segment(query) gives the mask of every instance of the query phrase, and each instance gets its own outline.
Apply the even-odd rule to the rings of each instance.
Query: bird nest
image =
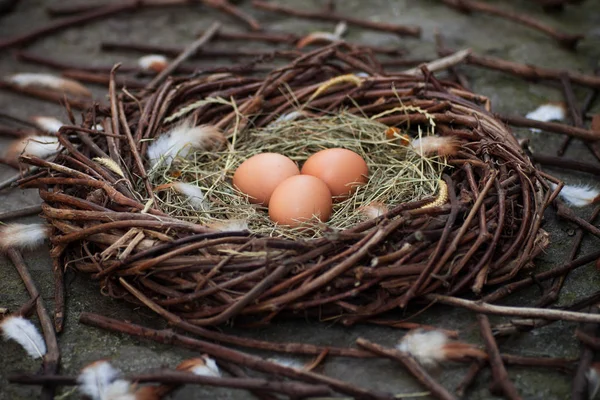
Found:
[[[169,79],[155,90],[117,92],[113,83],[109,89],[110,106],[97,106],[86,114],[82,126],[61,127],[58,137],[64,149],[52,162],[26,156],[21,159],[39,168],[38,173],[21,181],[21,187],[40,187],[44,218],[53,226],[52,238],[54,263],[92,275],[107,295],[144,304],[170,321],[183,321],[196,326],[216,325],[237,318],[261,324],[277,316],[316,316],[349,324],[368,320],[429,293],[483,292],[487,286],[503,284],[528,265],[547,244],[547,235],[540,227],[544,210],[553,194],[541,173],[536,170],[506,126],[492,116],[488,99],[470,92],[453,83],[437,80],[424,68],[422,73],[383,75],[375,58],[347,45],[338,43],[316,50],[260,78],[227,74]],[[369,163],[371,180],[348,199],[336,205],[331,223],[321,223],[309,234],[274,226],[259,207],[253,206],[230,184],[235,167],[246,157],[262,151],[289,152],[298,163],[315,150],[330,147],[346,147],[361,153]],[[205,125],[222,135],[197,151],[187,149],[161,162],[148,158],[148,149],[159,137],[183,126],[191,127]],[[422,151],[414,142],[425,137],[450,138],[457,146],[450,152]],[[200,206],[171,187],[178,180],[204,189]],[[296,131],[309,128],[314,131],[308,139]],[[344,75],[349,66],[365,73]],[[377,213],[364,213],[364,208],[379,205]],[[246,221],[241,224],[225,224],[227,220]]]

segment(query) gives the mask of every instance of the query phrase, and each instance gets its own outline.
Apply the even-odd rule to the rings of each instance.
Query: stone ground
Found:
[[[432,0],[347,0],[338,2],[340,11],[348,14],[381,21],[422,25],[422,40],[406,39],[350,28],[347,40],[408,48],[414,57],[434,57],[433,35],[436,28],[445,34],[449,46],[457,48],[471,47],[478,52],[542,66],[591,71],[600,56],[600,2],[589,0],[578,6],[570,6],[561,14],[544,14],[532,1],[514,0],[507,4],[561,29],[587,34],[575,53],[561,49],[547,37],[531,30],[494,17],[461,15]],[[78,324],[79,312],[88,311],[158,327],[166,325],[146,309],[134,309],[128,304],[102,296],[95,285],[83,276],[70,271],[67,275],[67,312],[65,329],[59,338],[62,355],[62,373],[75,375],[81,367],[97,359],[110,357],[116,366],[127,372],[140,371],[155,367],[174,366],[181,360],[195,354],[186,350],[155,344],[105,332]],[[142,11],[133,15],[122,15],[62,32],[33,44],[30,49],[37,53],[74,62],[103,65],[134,60],[136,55],[100,52],[99,45],[101,40],[121,40],[170,45],[183,45],[192,41],[196,32],[207,27],[213,20],[220,19],[231,29],[240,28],[238,22],[198,6],[194,7]],[[357,337],[362,336],[386,345],[393,345],[403,333],[389,328],[368,326],[345,327],[316,321],[275,322],[267,328],[255,330],[227,329],[240,335],[274,341],[300,341],[325,345],[352,346]],[[545,101],[562,101],[561,91],[555,86],[532,84],[500,73],[463,67],[475,92],[491,97],[494,109],[502,113],[523,114]],[[397,364],[384,360],[329,359],[320,372],[367,387],[402,394],[421,392],[419,386]],[[504,339],[500,343],[503,351],[530,356],[579,357],[579,346],[573,335],[575,324],[557,323],[532,333]],[[572,377],[557,372],[510,367],[509,373],[525,399],[564,399],[569,397]],[[17,370],[34,372],[39,368],[39,363],[26,358],[15,343],[2,342],[0,361],[0,400],[38,398],[39,389],[7,384],[6,375]],[[0,18],[0,38],[24,32],[47,22],[44,6],[72,3],[66,0],[58,1],[29,0],[21,2],[15,12]],[[476,343],[481,342],[473,313],[442,307],[434,307],[414,320],[460,331],[461,339]],[[536,268],[543,270],[561,263],[570,245],[574,227],[558,222],[550,212],[543,227],[551,233],[552,245],[539,259]],[[0,110],[24,118],[30,115],[54,115],[65,119],[65,112],[58,106],[3,92],[0,96]],[[0,256],[0,306],[15,309],[28,299],[23,284],[9,261]],[[51,263],[46,248],[24,254],[47,306],[53,307]],[[563,304],[597,290],[600,277],[591,265],[571,273],[558,304]],[[333,24],[310,22],[254,12],[264,25],[274,30],[300,33],[324,28],[331,29]],[[241,399],[250,397],[246,392],[220,389],[207,389],[189,386],[173,394],[174,399],[198,399],[202,398]],[[0,212],[38,203],[36,190],[0,191]],[[552,154],[563,138],[553,134],[532,134],[525,130],[515,130],[516,136],[531,137],[533,149]],[[0,54],[0,75],[43,69],[15,62],[8,51]],[[438,374],[443,385],[453,388],[465,374],[466,367],[450,365]],[[470,399],[491,399],[487,386],[489,375],[486,371],[466,397]],[[540,293],[536,287],[507,299],[507,305],[530,305]],[[548,170],[570,183],[593,182],[593,176]],[[581,143],[574,143],[566,156],[594,161]],[[280,1],[298,7],[317,7],[325,1]],[[0,181],[11,176],[15,171],[0,166]],[[588,251],[598,243],[587,238],[581,251]],[[587,90],[577,89],[578,99],[584,99]],[[591,209],[581,209],[578,214],[587,217]],[[29,217],[19,222],[37,222],[39,218]],[[256,46],[237,42],[227,46]],[[101,99],[105,92],[98,88],[96,95]],[[63,398],[77,398],[77,394],[68,394]],[[490,1],[502,6],[504,1]]]

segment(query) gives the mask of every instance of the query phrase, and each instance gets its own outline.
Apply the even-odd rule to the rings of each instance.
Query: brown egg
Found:
[[[240,191],[249,196],[250,202],[259,204],[268,205],[271,196],[276,187],[282,182],[288,178],[295,175],[299,175],[299,169],[295,162],[288,158],[280,154],[274,153],[262,153],[254,156],[243,162],[237,169],[233,177],[233,185]]]
[[[343,148],[333,148],[320,151],[309,157],[302,168],[301,173],[305,175],[312,175],[324,181],[335,198],[339,196],[343,199],[353,193],[357,186],[367,183],[368,167],[365,161],[361,156],[354,152]]]
[[[288,178],[278,186],[272,194],[269,206],[269,216],[275,222],[281,225],[285,225],[295,227],[312,220],[316,216],[321,222],[326,222],[331,215],[332,205],[332,199],[331,194],[326,184],[321,180],[315,177],[308,175],[299,175]]]

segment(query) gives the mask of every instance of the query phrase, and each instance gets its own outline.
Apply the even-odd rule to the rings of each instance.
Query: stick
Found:
[[[256,31],[262,30],[262,28],[256,19],[249,15],[244,12],[237,7],[233,5],[227,0],[201,0],[202,4],[208,7],[210,7],[232,16],[247,24],[251,30]]]
[[[585,313],[560,310],[535,308],[521,307],[498,306],[479,301],[468,300],[444,295],[434,294],[429,294],[424,296],[425,299],[438,302],[444,304],[465,308],[477,312],[487,314],[525,317],[578,322],[587,322],[600,323],[600,315],[589,314]]]
[[[498,347],[492,333],[488,316],[481,314],[477,316],[480,327],[481,334],[483,339],[488,353],[490,365],[494,379],[494,385],[500,387],[505,395],[512,400],[520,400],[521,398],[513,384],[509,379],[508,374],[503,363]]]
[[[467,64],[504,72],[534,81],[539,80],[547,80],[560,81],[562,77],[565,73],[571,81],[579,85],[594,88],[600,88],[600,77],[592,75],[569,71],[547,68],[514,62],[494,57],[471,54],[466,59]],[[443,55],[447,55],[454,52],[451,50],[442,50]]]
[[[35,205],[26,207],[16,210],[8,211],[0,213],[0,221],[5,221],[11,219],[19,218],[32,215],[41,213],[42,209],[41,210],[41,205]]]
[[[146,338],[161,343],[182,346],[206,353],[212,357],[224,360],[259,371],[276,374],[290,378],[327,385],[337,392],[360,398],[376,400],[391,400],[395,397],[390,394],[371,391],[358,387],[352,384],[322,375],[276,364],[265,360],[259,357],[247,354],[215,344],[177,334],[169,330],[160,331],[129,323],[89,313],[81,313],[80,322],[84,324],[115,332],[125,333],[133,336]]]
[[[427,371],[411,356],[407,353],[401,352],[395,349],[390,349],[369,341],[363,338],[359,338],[356,340],[356,344],[378,355],[400,362],[425,388],[430,391],[432,395],[441,400],[452,400],[456,399],[453,395],[431,377]]]
[[[563,134],[589,141],[596,141],[600,140],[600,132],[579,128],[559,123],[538,121],[518,116],[512,116],[495,114],[495,117],[510,125],[521,127],[535,128],[546,131]]]
[[[287,395],[292,397],[301,398],[321,396],[328,396],[332,394],[331,390],[327,386],[321,385],[313,385],[296,382],[292,382],[284,381],[280,382],[254,378],[239,378],[204,376],[196,375],[186,372],[167,370],[163,370],[149,373],[130,375],[124,377],[127,381],[141,383],[156,383],[176,385],[187,384],[193,384],[251,390],[263,390]],[[77,385],[77,378],[69,376],[44,376],[34,375],[18,374],[9,376],[9,382],[27,385],[31,385],[48,384],[52,386],[72,386]]]
[[[47,349],[47,352],[43,359],[44,369],[45,374],[53,375],[57,373],[60,363],[60,353],[52,321],[50,317],[38,290],[26,265],[20,252],[14,249],[10,249],[6,252],[20,276],[31,298],[36,298],[36,311],[42,328],[43,334]],[[41,398],[45,400],[50,400],[54,399],[54,388],[50,386],[42,388],[42,394]]]
[[[593,348],[589,346],[584,342],[581,343],[583,344],[579,361],[578,367],[573,380],[572,393],[571,400],[585,400],[589,398],[588,391],[588,386],[587,373],[594,358],[594,353]],[[583,326],[583,333],[584,333],[591,337],[595,337],[598,328],[597,324],[590,323]],[[597,313],[598,309],[596,308],[591,309]]]
[[[471,52],[471,49],[464,49],[448,56],[432,61],[418,67],[412,68],[401,72],[404,74],[419,76],[423,75],[421,67],[425,66],[431,73],[438,71],[447,69],[459,64],[465,60]]]
[[[584,162],[545,154],[534,153],[532,156],[533,161],[547,166],[573,170],[576,171],[584,172],[596,175],[600,175],[600,167],[591,163]]]
[[[461,11],[471,12],[471,10],[498,16],[529,27],[544,33],[548,35],[557,41],[563,46],[569,49],[574,49],[578,42],[585,36],[580,34],[574,35],[564,33],[531,17],[515,11],[510,11],[501,9],[489,4],[478,1],[466,0],[442,0],[444,4]]]
[[[28,44],[42,37],[46,37],[50,34],[69,28],[82,25],[88,22],[117,14],[126,11],[130,11],[139,7],[135,1],[130,3],[120,4],[115,5],[111,4],[84,14],[66,18],[50,23],[25,34],[19,35],[0,41],[0,51],[10,47]]]
[[[204,34],[199,38],[183,50],[183,52],[162,71],[147,85],[146,89],[149,90],[155,89],[160,84],[184,62],[195,54],[218,33],[221,27],[220,22],[214,22]]]
[[[401,36],[421,37],[421,28],[416,26],[407,26],[369,21],[342,15],[332,12],[331,13],[315,12],[294,9],[259,0],[253,0],[252,6],[259,9],[276,13],[284,14],[296,17],[316,20],[338,22],[345,22],[349,24],[364,28],[378,31],[394,33]]]

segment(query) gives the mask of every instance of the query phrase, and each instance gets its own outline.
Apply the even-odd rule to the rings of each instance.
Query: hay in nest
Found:
[[[311,316],[350,324],[371,319],[431,292],[484,294],[488,286],[504,283],[529,266],[547,243],[547,235],[540,228],[543,213],[553,194],[542,174],[536,170],[506,126],[492,116],[487,98],[469,92],[454,84],[429,77],[382,74],[374,58],[347,44],[335,43],[307,55],[263,77],[211,76],[189,80],[170,79],[152,93],[143,92],[136,98],[111,91],[111,107],[97,107],[89,112],[82,127],[64,127],[57,136],[66,150],[52,162],[26,157],[22,159],[41,168],[40,173],[20,182],[22,187],[40,187],[44,216],[53,227],[52,242],[55,261],[93,276],[106,294],[147,306],[179,327],[217,325],[235,318],[251,319],[254,324],[266,323],[277,316]],[[318,238],[301,238],[270,232],[220,231],[196,222],[180,209],[169,209],[163,193],[155,197],[154,184],[170,178],[163,171],[147,177],[148,163],[145,159],[148,144],[181,118],[217,127],[227,134],[232,148],[242,151],[242,138],[265,134],[265,146],[283,146],[268,134],[278,117],[298,110],[299,105],[318,122],[320,118],[354,119],[343,112],[406,131],[413,137],[428,131],[433,119],[437,135],[458,138],[462,147],[441,171],[446,195],[433,202],[437,188],[425,184],[409,195],[389,195],[389,213],[365,221],[353,220]],[[411,158],[410,153],[386,152],[379,138],[371,146],[394,163]],[[193,160],[180,163],[186,178],[197,183],[199,163]],[[372,71],[369,77],[340,76],[340,65]],[[430,160],[419,164],[418,172],[430,167],[430,183],[444,166]],[[278,134],[293,135],[293,130],[308,123],[299,121],[277,128]],[[355,201],[363,204],[381,195],[376,188]],[[109,157],[117,167],[95,160]],[[350,144],[358,149],[368,145],[363,141]],[[103,123],[105,134],[91,128]],[[322,140],[331,140],[335,133],[327,132]],[[241,139],[234,147],[233,138]]]
[[[338,114],[296,119],[283,116],[263,128],[249,129],[231,140],[223,151],[196,152],[185,158],[179,156],[173,164],[160,163],[150,172],[150,180],[156,188],[174,182],[187,182],[201,188],[207,201],[199,207],[190,206],[190,198],[175,191],[166,191],[164,197],[157,197],[161,209],[170,215],[210,227],[231,225],[245,227],[254,234],[292,239],[322,237],[323,233],[348,229],[370,217],[365,208],[374,204],[385,210],[387,206],[420,200],[438,193],[441,174],[447,165],[444,159],[437,156],[425,157],[402,141],[386,138],[385,132],[388,127],[372,119],[344,112]],[[367,184],[359,187],[355,193],[346,200],[334,203],[333,214],[327,223],[313,224],[312,229],[287,227],[275,224],[269,219],[266,208],[250,203],[245,195],[237,190],[232,183],[233,174],[240,164],[254,155],[265,152],[280,153],[301,164],[309,157],[319,151],[337,147],[351,150],[364,157],[370,172]],[[426,134],[433,135],[433,126],[429,125]]]

